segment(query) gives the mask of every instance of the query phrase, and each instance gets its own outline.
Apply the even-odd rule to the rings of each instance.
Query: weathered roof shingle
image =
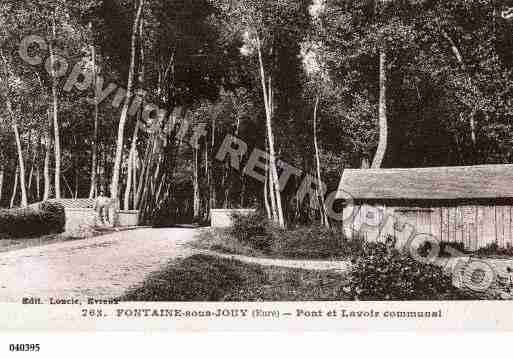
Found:
[[[339,189],[348,193],[355,199],[396,199],[429,200],[478,199],[513,198],[513,165],[480,165],[482,166],[454,167],[414,168],[406,169],[364,169],[360,170],[348,169],[344,171],[340,184]]]

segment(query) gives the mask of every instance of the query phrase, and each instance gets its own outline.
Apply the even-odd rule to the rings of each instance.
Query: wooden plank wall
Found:
[[[501,205],[465,205],[449,207],[421,208],[397,208],[380,205],[379,208],[387,213],[394,213],[397,219],[398,226],[400,229],[402,221],[414,226],[417,233],[424,233],[433,235],[441,241],[451,243],[463,243],[466,249],[474,251],[495,243],[501,248],[513,247],[513,206]],[[351,230],[362,229],[365,238],[377,238],[376,228],[366,229],[370,233],[365,233],[365,226],[360,226],[365,220],[368,205],[355,208],[356,215],[353,222],[350,226]],[[387,226],[383,231],[391,232],[391,226]],[[381,238],[387,237],[382,234]]]

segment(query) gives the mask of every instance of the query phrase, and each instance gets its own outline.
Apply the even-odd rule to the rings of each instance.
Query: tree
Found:
[[[17,174],[16,178],[19,177],[21,190],[21,206],[25,208],[28,204],[25,177],[26,175],[24,157],[21,142],[17,117],[14,112],[11,100],[10,85],[11,81],[10,77],[11,71],[8,64],[8,61],[4,55],[2,49],[0,49],[0,60],[2,61],[3,71],[3,75],[0,79],[4,86],[2,86],[2,94],[4,98],[9,116],[15,139],[18,157],[18,161]],[[11,201],[11,206],[12,208],[15,193],[17,186],[17,178],[15,183],[16,183],[15,189],[13,192],[13,198]]]
[[[127,118],[130,101],[132,97],[134,75],[135,71],[136,41],[137,34],[143,11],[145,0],[139,0],[138,4],[136,8],[132,30],[130,50],[130,60],[125,99],[122,108],[119,121],[117,138],[116,143],[116,153],[115,155],[113,171],[111,183],[111,197],[115,199],[119,200],[119,187],[120,173],[123,150],[125,125],[126,125]]]

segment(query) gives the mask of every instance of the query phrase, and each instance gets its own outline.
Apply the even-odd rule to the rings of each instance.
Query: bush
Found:
[[[260,213],[256,213],[251,215],[243,216],[236,214],[233,217],[233,225],[229,230],[228,234],[232,236],[241,243],[264,253],[269,256],[282,258],[305,259],[318,259],[349,258],[358,256],[362,253],[364,241],[358,238],[352,239],[346,239],[342,230],[330,229],[320,226],[301,227],[294,229],[281,229],[269,221],[266,216]]]
[[[334,229],[330,229],[320,226],[311,226],[307,227],[302,227],[292,230],[272,230],[272,246],[271,251],[285,258],[304,259],[324,259],[343,258],[345,259],[358,257],[362,253],[363,249],[364,241],[358,237],[351,239],[347,239],[341,230]]]
[[[46,222],[47,228],[48,233],[61,233],[65,231],[66,219],[65,214],[65,210],[63,205],[59,203],[47,202],[43,202],[40,206],[40,211],[41,211]]]
[[[513,248],[510,244],[505,248],[501,248],[496,242],[490,244],[485,247],[479,249],[475,254],[479,256],[505,256],[509,257],[513,256]]]
[[[229,233],[242,243],[251,245],[254,248],[260,250],[268,250],[272,244],[273,240],[272,236],[272,232],[274,225],[269,221],[265,215],[259,212],[247,215],[233,214],[232,219],[233,224],[229,232]]]
[[[65,226],[65,211],[62,205],[57,203],[45,202],[40,205],[38,209],[28,208],[4,210],[0,211],[0,237],[17,238],[45,235],[64,232]]]
[[[465,248],[465,244],[460,242],[451,242],[440,241],[438,244],[438,258],[448,258],[452,257],[456,254],[454,253],[465,254],[468,252]],[[424,242],[419,248],[419,255],[424,257],[430,254],[433,245],[429,242]]]
[[[443,272],[442,268],[432,265],[422,263],[405,254],[380,243],[366,244],[363,255],[357,259],[351,271],[349,291],[354,300],[436,300],[469,299],[463,292],[453,286],[451,277]]]

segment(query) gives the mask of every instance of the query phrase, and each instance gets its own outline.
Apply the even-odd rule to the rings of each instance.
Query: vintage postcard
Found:
[[[194,330],[497,330],[513,330],[513,78],[513,0],[407,0],[89,0],[0,0],[0,330],[87,330],[91,331]],[[37,351],[36,345],[13,346],[12,351]]]

